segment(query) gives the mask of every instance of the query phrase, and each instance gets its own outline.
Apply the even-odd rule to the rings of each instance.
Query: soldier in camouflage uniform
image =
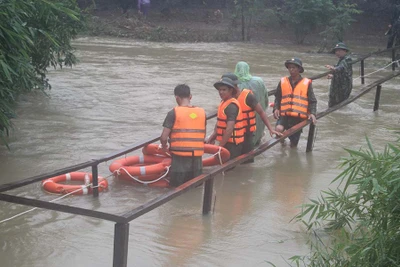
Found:
[[[395,5],[393,8],[393,13],[390,21],[389,28],[389,29],[386,34],[388,37],[387,48],[391,48],[394,46],[392,45],[396,46],[400,45],[400,5]]]
[[[339,42],[332,50],[339,59],[338,63],[334,66],[326,65],[327,68],[333,71],[333,73],[328,75],[328,79],[331,79],[331,82],[329,94],[329,107],[336,105],[345,100],[349,97],[352,89],[352,60],[348,54],[349,49],[347,47],[343,42]]]

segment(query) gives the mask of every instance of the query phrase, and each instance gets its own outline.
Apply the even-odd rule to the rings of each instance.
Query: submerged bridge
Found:
[[[196,177],[182,185],[176,188],[171,189],[166,193],[147,202],[142,205],[122,214],[115,214],[109,213],[51,202],[8,194],[6,192],[10,190],[22,187],[26,185],[38,182],[48,178],[87,168],[91,168],[93,179],[93,197],[99,197],[98,182],[98,165],[127,154],[159,140],[159,135],[151,137],[141,142],[134,144],[129,147],[117,152],[72,166],[56,170],[52,172],[24,179],[16,182],[0,185],[0,200],[8,202],[72,214],[85,216],[110,221],[115,223],[114,230],[114,244],[113,267],[124,267],[128,266],[128,255],[129,223],[139,217],[175,198],[201,185],[204,186],[202,213],[207,214],[211,212],[213,203],[213,193],[214,179],[217,175],[262,153],[277,144],[282,140],[299,131],[309,125],[309,131],[306,152],[312,151],[313,147],[315,132],[315,126],[306,120],[284,132],[283,136],[279,138],[273,138],[262,144],[249,153],[240,156],[212,169],[208,172]],[[361,57],[353,61],[353,64],[359,63],[362,87],[348,99],[337,105],[320,112],[316,116],[318,120],[339,109],[353,102],[371,91],[375,90],[375,98],[373,111],[379,110],[380,97],[382,88],[382,84],[400,75],[400,71],[396,69],[399,63],[395,58],[398,47],[375,52]],[[371,56],[391,53],[392,60],[391,63],[392,73],[365,86],[365,76],[364,63]],[[328,71],[310,78],[314,80],[324,77],[332,71]],[[216,112],[207,116],[207,119],[215,117]],[[270,91],[268,95],[274,95],[276,91]]]

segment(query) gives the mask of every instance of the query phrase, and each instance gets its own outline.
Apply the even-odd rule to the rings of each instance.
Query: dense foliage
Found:
[[[345,32],[355,20],[354,16],[364,12],[366,16],[381,17],[384,24],[388,24],[394,4],[400,4],[400,0],[379,0],[375,1],[355,0],[200,0],[151,0],[152,9],[158,9],[164,14],[173,14],[168,9],[183,9],[187,7],[195,7],[217,9],[223,9],[224,14],[230,14],[233,28],[240,25],[242,36],[242,40],[250,40],[252,28],[257,25],[264,25],[272,27],[284,27],[292,29],[297,43],[302,44],[306,38],[308,34],[318,32],[322,35],[322,39],[330,45],[342,39]],[[82,7],[92,6],[101,9],[101,7],[108,8],[113,5],[117,5],[125,11],[129,8],[136,8],[137,0],[77,0]]]
[[[309,256],[294,256],[292,259],[298,266],[302,265],[323,267],[330,266],[372,266],[377,267],[400,266],[400,141],[387,145],[382,153],[376,152],[368,140],[368,149],[354,150],[347,150],[350,154],[348,158],[344,159],[342,165],[345,169],[333,182],[339,181],[340,185],[337,189],[324,191],[319,198],[304,206],[303,211],[295,218],[305,224],[312,238],[310,242],[312,250]]]
[[[70,42],[77,34],[82,25],[80,12],[75,0],[37,0],[31,1],[9,0],[0,0],[0,138],[5,142],[4,138],[8,133],[11,126],[10,118],[13,117],[13,105],[20,94],[36,89],[43,89],[49,86],[46,79],[46,69],[50,66],[56,67],[69,66],[75,63],[76,59],[72,53],[73,49]]]

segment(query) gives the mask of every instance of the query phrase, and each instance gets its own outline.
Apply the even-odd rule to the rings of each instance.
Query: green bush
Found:
[[[323,267],[330,266],[372,266],[377,267],[400,266],[400,141],[386,145],[383,152],[379,153],[374,150],[371,144],[367,138],[368,149],[354,150],[347,150],[350,156],[343,160],[341,166],[345,170],[332,182],[340,182],[339,186],[334,190],[323,191],[318,199],[312,200],[310,204],[305,204],[301,213],[297,215],[295,219],[305,224],[310,235],[311,254],[304,256],[296,256],[292,257],[293,262],[298,266],[302,265]]]
[[[11,126],[10,118],[13,117],[13,105],[21,93],[25,93],[35,89],[44,89],[50,87],[46,79],[46,71],[49,66],[57,67],[70,66],[76,62],[70,42],[77,34],[79,29],[83,26],[80,13],[75,0],[37,0],[33,1],[3,0],[0,4],[0,115],[0,139],[4,142]]]

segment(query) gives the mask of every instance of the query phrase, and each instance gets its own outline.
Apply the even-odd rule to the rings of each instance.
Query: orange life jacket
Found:
[[[282,94],[280,116],[286,116],[299,117],[307,120],[309,114],[308,109],[308,85],[312,82],[309,78],[304,78],[298,82],[294,89],[293,89],[291,85],[288,77],[283,77],[281,80],[281,86]]]
[[[247,89],[243,89],[238,98],[237,99],[239,103],[242,110],[243,118],[243,127],[245,127],[246,132],[254,132],[256,129],[256,118],[255,111],[251,107],[246,104],[246,100],[248,95],[253,93],[251,90]]]
[[[204,141],[206,133],[206,117],[204,109],[197,107],[182,107],[178,106],[174,108],[175,114],[175,122],[171,130],[170,137],[169,135],[170,149],[171,153],[181,156],[202,156],[204,153]]]
[[[241,108],[239,102],[234,98],[232,98],[228,100],[223,102],[219,105],[217,116],[217,135],[216,140],[221,141],[227,125],[227,117],[225,113],[225,110],[229,104],[233,103],[238,106],[239,111],[235,122],[234,129],[231,136],[228,141],[230,143],[241,144],[244,140],[244,136],[245,130],[243,127],[242,117],[242,113]]]

